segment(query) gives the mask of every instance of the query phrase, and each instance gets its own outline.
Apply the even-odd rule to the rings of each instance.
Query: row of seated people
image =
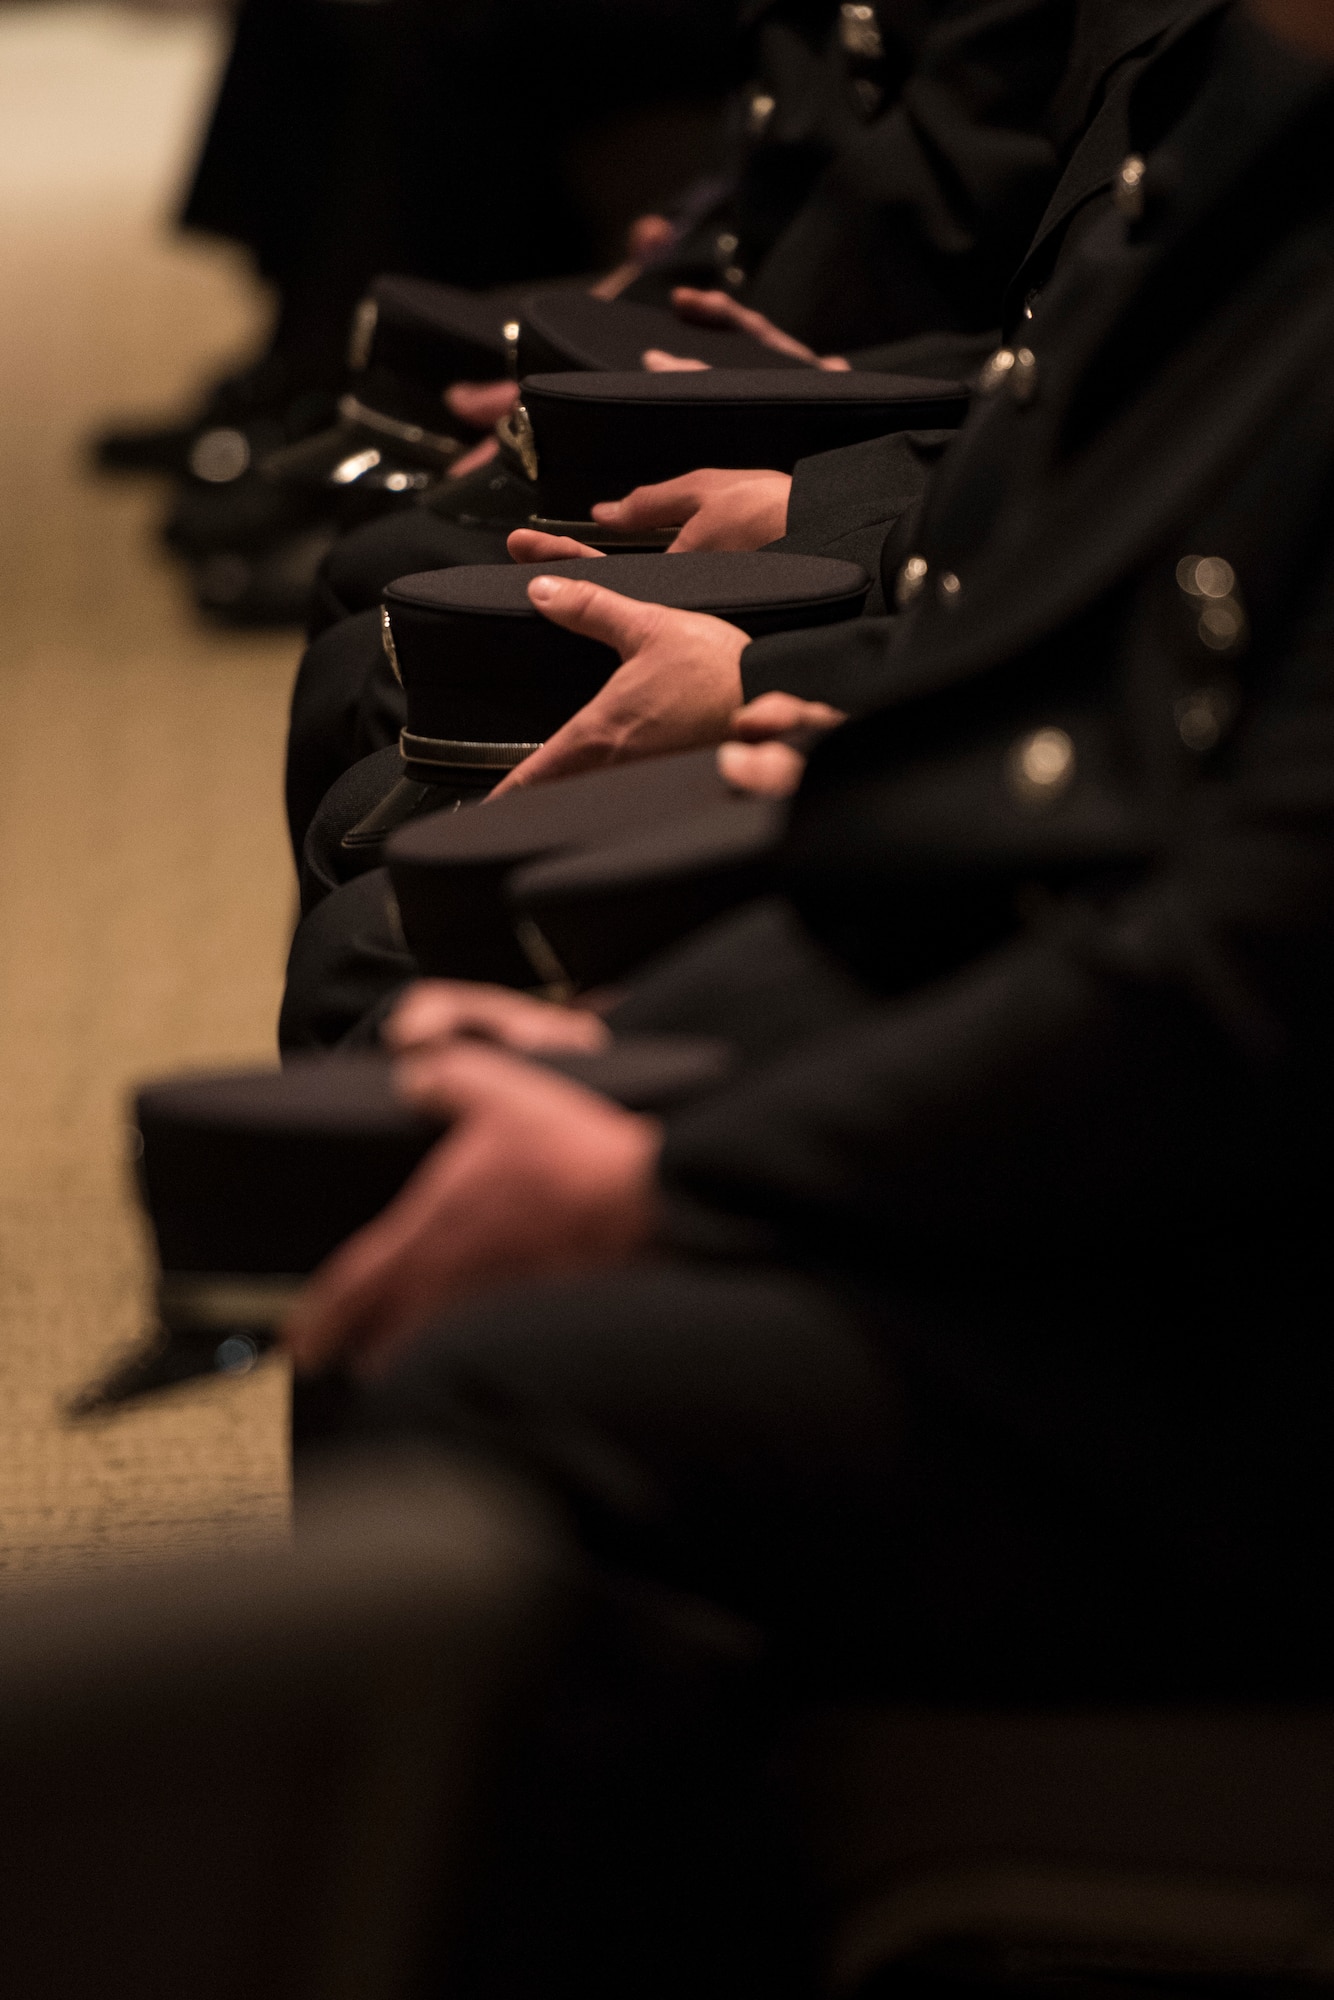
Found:
[[[493,305],[489,361],[496,368],[506,303],[534,281],[586,284],[638,214],[627,258],[596,280],[605,295],[637,282],[653,291],[653,270],[671,247],[673,268],[745,291],[752,281],[739,256],[757,267],[827,163],[892,101],[939,6],[881,0],[878,9],[776,0],[743,10],[702,0],[568,0],[440,7],[432,0],[389,0],[351,11],[336,0],[252,0],[238,12],[233,45],[181,223],[240,244],[275,296],[275,324],[262,352],[177,421],[108,431],[96,448],[102,469],[168,472],[177,482],[164,527],[168,547],[189,566],[200,606],[234,622],[299,621],[313,564],[347,515],[403,491],[366,480],[356,493],[265,477],[268,456],[323,429],[332,418],[344,369],[346,317],[376,271],[482,289]],[[446,413],[435,396],[414,470],[437,464],[441,430],[477,438],[479,405],[465,397]],[[722,116],[725,90],[742,74],[750,81]]]
[[[685,337],[663,373],[597,365],[526,373],[476,481],[498,481],[492,519],[418,509],[357,530],[335,552],[294,706],[288,793],[306,906],[289,964],[283,1075],[160,1085],[140,1100],[144,1180],[163,1263],[163,1311],[177,1354],[237,1352],[278,1330],[298,1368],[297,1425],[310,1450],[405,1434],[503,1464],[557,1497],[596,1580],[587,1625],[566,1658],[561,1738],[530,1749],[495,1871],[517,1920],[500,1961],[468,1971],[480,1991],[813,1989],[808,1906],[766,1851],[752,1780],[776,1715],[834,1695],[948,1705],[1306,1699],[1328,1688],[1327,1344],[1320,1330],[1334,872],[1330,819],[1334,4],[1321,0],[1032,7],[945,8],[941,34],[1036,37],[1061,60],[1015,145],[1077,99],[1083,116],[991,308],[1001,339],[963,393],[942,365],[865,366],[852,338],[787,326],[789,369],[729,368]],[[537,301],[519,313],[549,341],[638,340],[648,321]],[[681,1739],[696,1751],[637,1798],[627,1744]],[[901,306],[923,241],[905,229],[874,268]],[[844,259],[857,232],[836,230],[837,174],[800,211]],[[688,298],[730,337],[773,343],[771,319]],[[694,1609],[645,1637],[644,1591]],[[509,560],[467,561],[477,535],[502,538]]]

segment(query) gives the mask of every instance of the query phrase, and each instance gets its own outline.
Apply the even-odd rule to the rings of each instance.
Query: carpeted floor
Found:
[[[102,417],[168,405],[253,336],[265,308],[225,250],[185,245],[165,228],[221,49],[208,17],[145,16],[89,5],[0,7],[0,1143],[0,1574],[16,1574],[281,1533],[287,1517],[286,1379],[275,1364],[242,1381],[187,1390],[111,1420],[76,1427],[62,1420],[59,1401],[135,1337],[145,1314],[145,1260],[125,1163],[125,1101],[131,1080],[179,1065],[273,1057],[273,1028],[293,893],[280,816],[281,748],[296,639],[215,635],[199,628],[153,544],[154,487],[94,481],[81,466],[81,439]]]

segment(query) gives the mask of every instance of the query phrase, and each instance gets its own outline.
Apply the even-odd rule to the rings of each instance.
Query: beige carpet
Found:
[[[0,1573],[10,1575],[282,1532],[287,1513],[286,1382],[275,1364],[242,1381],[186,1390],[118,1418],[76,1427],[61,1420],[60,1400],[135,1338],[145,1314],[145,1257],[125,1164],[125,1106],[131,1080],[180,1065],[273,1057],[273,1028],[293,892],[280,821],[281,749],[295,638],[239,638],[202,631],[152,541],[156,489],[94,481],[81,469],[80,440],[106,414],[168,405],[260,326],[265,306],[225,250],[184,245],[164,227],[221,51],[207,17],[141,16],[101,7],[20,5],[0,8],[0,1165]]]

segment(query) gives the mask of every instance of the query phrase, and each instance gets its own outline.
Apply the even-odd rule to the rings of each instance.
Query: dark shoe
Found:
[[[197,409],[172,422],[109,428],[92,439],[91,454],[95,469],[107,473],[151,474],[202,481],[207,485],[229,483],[249,470],[256,459],[327,426],[336,412],[332,392],[300,380],[286,361],[271,355],[217,383]]]

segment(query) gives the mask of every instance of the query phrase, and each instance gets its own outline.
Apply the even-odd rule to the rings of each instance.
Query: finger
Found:
[[[819,364],[820,369],[826,372],[852,372],[852,365],[846,358],[839,356],[820,357]]]
[[[488,802],[519,789],[601,768],[615,760],[615,746],[607,736],[587,725],[582,712],[558,730],[538,749],[513,768],[487,796]]]
[[[679,316],[686,320],[731,328],[745,333],[771,350],[816,366],[820,359],[809,346],[777,326],[763,314],[720,292],[698,292],[688,288],[678,288],[673,294],[673,304]]]
[[[489,430],[513,408],[519,397],[518,385],[506,378],[490,382],[455,382],[445,393],[446,407],[456,416],[479,429]]]
[[[647,372],[669,373],[674,372],[709,372],[712,365],[698,358],[679,356],[660,348],[648,348],[641,354],[641,366]]]
[[[632,223],[627,236],[626,254],[630,260],[642,264],[647,258],[661,254],[676,242],[679,232],[677,227],[666,215],[650,213],[641,216]]]
[[[434,1225],[456,1175],[456,1149],[451,1138],[434,1147],[384,1211],[334,1252],[314,1274],[298,1298],[282,1329],[282,1338],[300,1373],[313,1373],[339,1359],[357,1360],[371,1347],[381,1347],[422,1320],[447,1297],[453,1246]]]
[[[539,575],[528,585],[528,595],[537,610],[557,626],[616,648],[623,661],[649,641],[661,628],[663,607],[627,597],[586,581]]]
[[[565,1008],[524,995],[511,995],[515,1005],[498,1004],[459,1014],[451,1038],[436,1036],[416,1044],[400,1043],[396,1052],[404,1056],[433,1054],[442,1046],[453,1046],[460,1042],[484,1040],[521,1055],[551,1052],[595,1053],[608,1046],[611,1036],[604,1020],[581,1008]]]
[[[497,440],[488,436],[448,467],[448,477],[456,479],[461,479],[489,464],[497,456],[499,448]]]
[[[597,280],[588,288],[590,296],[608,302],[616,300],[642,273],[642,267],[637,260],[627,260],[618,265]]]
[[[462,982],[426,980],[413,983],[382,1025],[381,1039],[390,1049],[398,1051],[433,1042],[453,1032],[460,1012]]]
[[[704,290],[685,286],[674,288],[671,296],[673,307],[679,317],[689,323],[726,327],[739,325],[738,316],[742,309],[729,295],[717,290]]]
[[[724,781],[735,790],[778,799],[789,797],[799,788],[806,762],[797,752],[781,742],[754,744],[730,742],[720,746],[717,755],[718,770]]]
[[[582,1009],[564,1008],[506,988],[464,981],[422,981],[412,988],[385,1024],[381,1037],[394,1052],[402,1055],[432,1049],[449,1040],[464,1037],[484,1037],[518,1050],[551,1048],[595,1050],[605,1046],[609,1032],[601,1020]]]
[[[282,1328],[282,1341],[300,1374],[312,1374],[355,1352],[371,1327],[389,1317],[396,1307],[395,1264],[405,1239],[399,1216],[380,1217],[352,1237],[319,1267],[300,1293]]]
[[[685,553],[700,549],[714,549],[730,546],[725,542],[720,543],[716,538],[719,531],[717,519],[702,506],[682,526],[664,553]]]
[[[507,539],[507,551],[514,562],[526,565],[580,558],[600,557],[604,552],[566,536],[558,536],[531,529],[517,529]]]
[[[423,1054],[409,1054],[394,1064],[394,1091],[404,1102],[445,1121],[461,1121],[478,1114],[512,1107],[525,1114],[547,1105],[559,1111],[574,1097],[586,1101],[590,1094],[579,1084],[533,1062],[520,1053],[479,1042],[459,1041]]]
[[[728,723],[728,737],[750,742],[759,742],[784,735],[797,728],[832,729],[847,719],[845,713],[825,703],[809,701],[781,691],[771,691],[738,709]]]
[[[692,475],[637,488],[619,500],[596,503],[593,508],[593,518],[603,524],[618,527],[679,527],[697,510],[700,503],[699,492]]]

